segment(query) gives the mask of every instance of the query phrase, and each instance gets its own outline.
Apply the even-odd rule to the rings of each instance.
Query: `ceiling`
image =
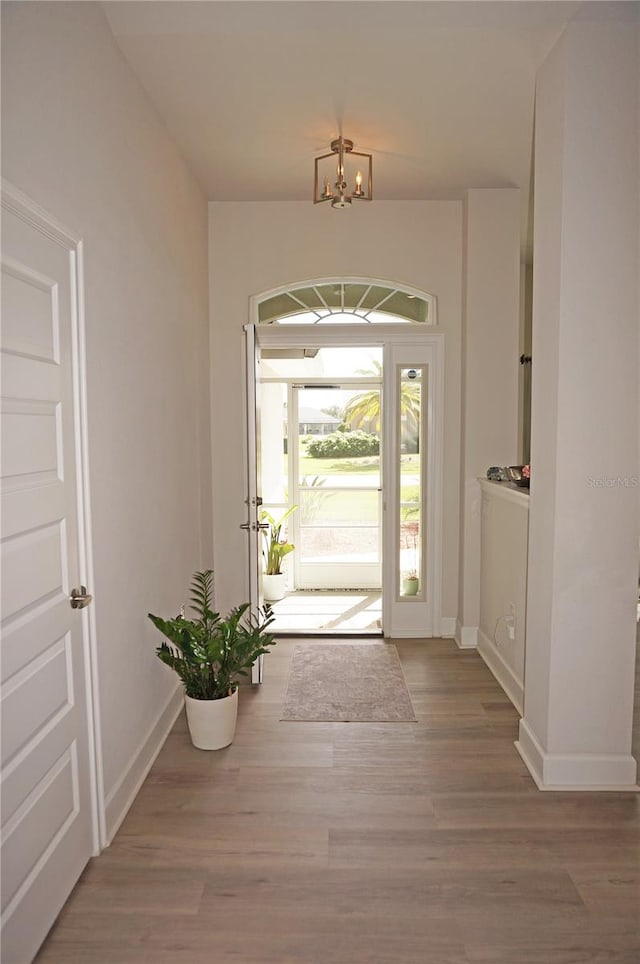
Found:
[[[210,200],[311,200],[313,160],[340,131],[355,142],[355,149],[374,152],[374,197],[386,200],[460,198],[467,187],[521,187],[525,230],[530,188],[535,72],[569,20],[587,5],[576,2],[431,2],[395,0],[326,0],[322,2],[225,0],[125,2],[103,3],[116,40],[196,175]]]

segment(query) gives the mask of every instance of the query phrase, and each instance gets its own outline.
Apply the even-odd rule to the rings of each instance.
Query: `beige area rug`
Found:
[[[344,644],[340,643],[324,644],[311,643],[294,647],[289,682],[281,719],[287,721],[344,722],[415,722],[416,718],[404,677],[396,648],[393,644],[379,643]]]

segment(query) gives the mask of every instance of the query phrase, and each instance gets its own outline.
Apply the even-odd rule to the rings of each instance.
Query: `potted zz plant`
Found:
[[[246,675],[257,658],[268,651],[275,643],[273,636],[266,631],[274,619],[268,607],[254,616],[250,611],[248,602],[234,608],[225,619],[213,610],[213,572],[194,572],[191,588],[191,607],[195,614],[195,619],[188,619],[181,615],[169,620],[148,613],[150,620],[170,642],[163,641],[156,651],[159,658],[176,672],[184,684],[186,713],[192,742],[197,748],[209,750],[219,749],[230,744],[234,735],[237,715],[238,693],[237,677]]]
[[[281,535],[282,526],[285,521],[298,506],[294,505],[289,508],[278,521],[264,508],[261,513],[261,521],[267,525],[262,530],[265,542],[264,553],[265,567],[263,577],[263,589],[265,599],[272,602],[280,600],[286,595],[285,584],[285,576],[282,570],[282,562],[285,556],[294,551],[294,545]]]

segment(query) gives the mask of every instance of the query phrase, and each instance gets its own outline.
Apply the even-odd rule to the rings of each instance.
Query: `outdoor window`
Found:
[[[399,596],[404,599],[424,599],[423,533],[424,517],[423,509],[425,480],[424,476],[425,450],[423,407],[426,394],[426,369],[422,367],[411,368],[401,367],[399,371],[398,388],[399,394],[397,414],[398,420],[399,496],[399,549]]]
[[[369,324],[396,323],[435,324],[435,299],[407,288],[364,282],[331,281],[305,285],[275,293],[258,304],[258,320],[260,324],[344,324],[365,323]]]

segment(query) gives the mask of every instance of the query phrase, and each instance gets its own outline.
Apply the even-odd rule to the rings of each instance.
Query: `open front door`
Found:
[[[255,325],[246,325],[245,330],[246,364],[246,378],[247,456],[247,521],[240,527],[247,532],[249,544],[249,598],[252,612],[262,607],[264,603],[262,584],[260,507],[263,501],[258,493],[258,481],[260,477],[260,467],[259,463],[261,448],[260,439],[259,379],[260,349],[257,341]],[[262,683],[263,673],[263,655],[252,666],[251,683]]]

